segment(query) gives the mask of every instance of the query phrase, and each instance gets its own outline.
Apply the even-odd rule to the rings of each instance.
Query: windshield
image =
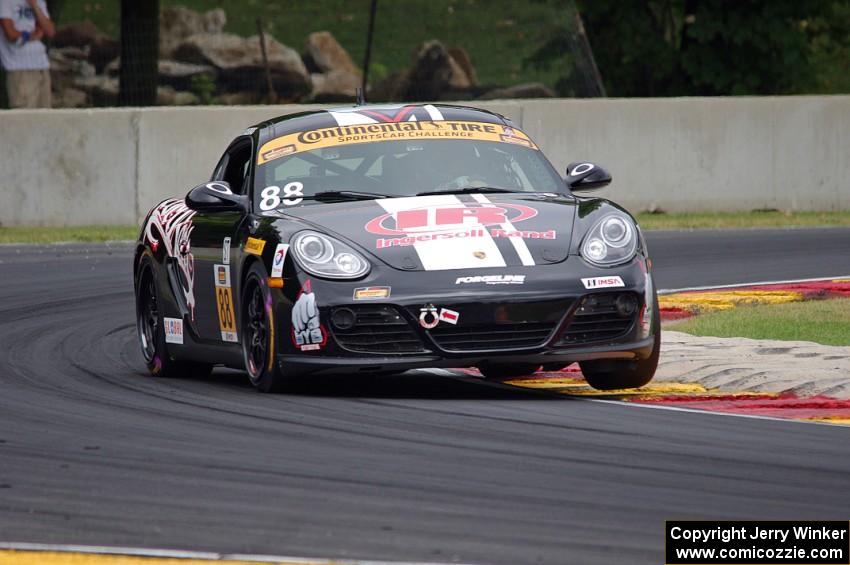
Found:
[[[286,207],[326,201],[329,195],[337,199],[414,196],[423,192],[468,190],[477,188],[522,192],[564,192],[564,183],[541,153],[525,135],[514,129],[494,124],[480,124],[511,132],[512,141],[491,141],[487,139],[418,139],[405,135],[409,139],[361,142],[339,137],[340,144],[321,143],[322,147],[308,149],[302,141],[315,132],[303,132],[285,137],[300,136],[294,144],[281,143],[282,137],[272,141],[261,148],[256,177],[255,204],[260,211],[269,211]]]

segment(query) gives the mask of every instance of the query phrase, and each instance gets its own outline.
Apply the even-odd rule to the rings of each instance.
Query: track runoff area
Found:
[[[668,565],[725,564],[850,564],[850,521],[671,521],[664,526],[664,563]],[[789,420],[810,423],[850,425],[850,401],[821,396],[804,398],[790,393],[761,393],[711,389],[693,382],[654,382],[640,389],[602,392],[589,388],[575,364],[557,372],[539,372],[532,376],[485,385],[499,387],[516,387],[597,402],[625,403],[636,407],[712,413],[725,416]],[[191,565],[276,563],[282,565],[428,565],[423,562],[340,560],[272,555],[229,554],[161,549],[18,543],[0,543],[0,565]],[[691,288],[661,291],[659,300],[663,320],[673,320],[745,305],[774,304],[850,296],[850,277],[828,278]],[[465,379],[481,376],[473,369],[445,370],[435,369],[430,371],[447,377]]]
[[[807,396],[793,392],[756,392],[726,388],[710,388],[698,382],[654,381],[639,389],[599,391],[592,388],[584,381],[577,363],[557,372],[538,372],[532,376],[503,381],[504,385],[535,389],[540,391],[603,402],[620,402],[642,407],[673,410],[709,412],[722,415],[757,418],[771,418],[832,425],[850,425],[850,400],[821,395]],[[660,291],[659,304],[663,321],[676,320],[710,312],[744,306],[776,304],[846,297],[850,297],[850,276],[741,284]],[[476,369],[460,370],[467,375],[478,376]]]

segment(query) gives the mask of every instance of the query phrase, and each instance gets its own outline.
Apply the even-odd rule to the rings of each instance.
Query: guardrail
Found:
[[[561,172],[570,161],[589,160],[607,167],[614,176],[613,184],[599,193],[616,200],[634,212],[658,208],[667,211],[739,210],[770,208],[785,210],[850,210],[850,95],[785,97],[515,100],[472,104],[507,115],[531,135]],[[282,106],[3,111],[0,115],[0,226],[37,225],[134,224],[155,203],[168,196],[181,195],[208,178],[227,142],[248,126],[267,118],[310,108],[293,105]]]

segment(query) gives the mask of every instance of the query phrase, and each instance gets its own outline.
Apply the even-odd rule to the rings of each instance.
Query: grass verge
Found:
[[[724,311],[703,314],[671,325],[670,329],[700,336],[735,337],[797,341],[809,341],[829,345],[850,346],[850,299],[841,298],[770,305],[743,306]]]
[[[850,210],[846,211],[820,212],[745,211],[739,212],[664,213],[639,213],[636,216],[643,230],[698,229],[717,229],[785,227],[846,226],[850,225]]]
[[[65,242],[101,242],[113,240],[133,240],[138,236],[139,228],[131,226],[81,226],[79,227],[0,227],[0,243],[42,243]]]

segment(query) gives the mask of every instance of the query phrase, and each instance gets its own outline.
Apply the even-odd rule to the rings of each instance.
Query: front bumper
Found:
[[[300,348],[289,326],[292,308],[308,278],[299,272],[298,289],[282,289],[291,298],[280,302],[277,316],[281,338],[277,359],[282,369],[303,375],[363,372],[396,372],[410,369],[475,366],[487,362],[512,363],[567,364],[578,361],[601,359],[641,360],[650,357],[654,343],[654,291],[644,258],[639,258],[617,269],[595,269],[576,259],[566,261],[570,265],[505,269],[505,274],[524,277],[523,284],[473,285],[456,282],[468,274],[463,272],[372,273],[367,280],[354,283],[311,279],[308,287],[314,294],[321,321],[321,347]],[[581,278],[613,276],[622,278],[623,287],[587,290]],[[356,287],[391,286],[389,297],[360,301],[353,298]],[[433,327],[425,327],[434,319],[427,315],[424,324],[420,322],[422,310],[432,307],[438,312],[445,309],[458,315],[456,323],[442,321]],[[627,296],[634,305],[634,311],[626,315],[616,304],[619,296]],[[351,328],[340,327],[338,312],[345,310],[347,319],[356,321]]]

